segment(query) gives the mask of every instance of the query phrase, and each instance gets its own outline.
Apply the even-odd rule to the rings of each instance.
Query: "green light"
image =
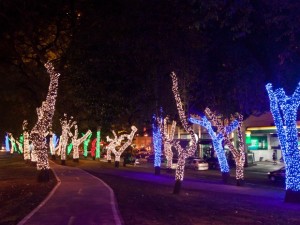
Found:
[[[84,148],[84,154],[83,152],[84,157],[87,157],[88,153],[88,147],[90,140],[92,136],[92,133],[91,133],[84,142],[83,146]],[[81,135],[84,136],[84,134]]]
[[[73,145],[74,144],[70,143],[67,148],[67,154],[69,155],[72,149]]]
[[[96,158],[100,158],[100,129],[98,128],[97,132],[97,136],[96,149]]]

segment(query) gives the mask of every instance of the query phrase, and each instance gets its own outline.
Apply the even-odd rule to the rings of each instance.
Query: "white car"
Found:
[[[209,166],[207,162],[203,159],[199,158],[194,158],[189,160],[188,160],[186,164],[186,167],[189,168],[197,170],[208,170]]]

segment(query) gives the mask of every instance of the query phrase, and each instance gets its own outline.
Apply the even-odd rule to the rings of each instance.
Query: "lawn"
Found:
[[[55,179],[52,172],[50,174],[50,181],[47,183],[39,183],[37,180],[37,171],[35,166],[31,164],[26,164],[21,155],[15,154],[11,155],[5,152],[0,152],[0,175],[1,179],[0,188],[0,225],[12,225],[16,224],[21,220],[43,201],[47,197],[48,193],[52,190],[56,183]]]
[[[300,204],[288,204],[279,199],[238,194],[231,194],[224,192],[217,192],[212,189],[199,191],[194,189],[183,188],[179,195],[172,194],[173,182],[169,185],[134,179],[128,175],[130,171],[140,170],[144,173],[150,173],[155,172],[139,168],[135,168],[131,166],[126,167],[114,168],[112,164],[90,160],[81,160],[77,163],[67,160],[67,166],[75,166],[80,167],[105,181],[114,191],[118,202],[118,206],[125,225],[200,225],[204,224],[219,225],[265,224],[292,225],[300,224]],[[36,172],[35,168],[26,164],[19,156],[0,158],[1,178],[1,205],[0,224],[14,224],[37,206],[39,202],[43,200],[51,189],[55,184],[53,180],[48,184],[38,183],[36,180]],[[60,159],[55,161],[60,164]]]

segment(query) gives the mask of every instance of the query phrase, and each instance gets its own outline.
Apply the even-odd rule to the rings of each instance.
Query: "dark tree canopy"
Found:
[[[1,0],[0,5],[0,72],[2,88],[0,90],[1,97],[0,132],[9,131],[20,134],[22,121],[26,118],[32,126],[36,120],[35,108],[39,106],[47,93],[49,78],[42,64],[50,59],[61,74],[58,93],[57,105],[53,127],[56,132],[60,132],[59,118],[65,113],[74,116],[82,130],[95,129],[100,125],[105,133],[113,129],[127,129],[133,124],[140,128],[149,127],[153,113],[158,114],[161,106],[165,113],[176,119],[176,108],[171,89],[171,80],[169,74],[173,71],[178,75],[180,90],[187,112],[202,112],[207,107],[227,115],[238,111],[246,117],[252,114],[257,115],[269,109],[265,84],[271,82],[276,86],[284,87],[291,94],[300,80],[299,53],[300,2],[291,0],[287,1],[254,1],[249,0],[233,1],[213,0],[209,1],[193,0],[113,0],[109,1],[95,0],[65,1]]]

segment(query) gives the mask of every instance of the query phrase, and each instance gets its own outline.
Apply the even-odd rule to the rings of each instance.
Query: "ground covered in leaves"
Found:
[[[217,192],[213,190],[199,190],[183,188],[179,195],[174,195],[172,185],[155,183],[151,181],[143,181],[135,179],[129,176],[129,172],[136,171],[150,173],[144,169],[130,166],[126,167],[114,168],[112,164],[97,161],[80,159],[79,163],[75,163],[70,160],[66,162],[67,166],[74,166],[79,167],[89,172],[105,181],[114,191],[116,197],[119,210],[125,225],[204,225],[208,224],[213,225],[247,225],[258,224],[277,225],[293,225],[300,224],[300,204],[283,203],[282,199],[270,198],[238,194],[232,194],[224,192]],[[20,157],[1,157],[0,166],[1,175],[0,224],[6,225],[11,224],[15,224],[38,205],[47,195],[56,184],[53,180],[47,184],[36,182],[36,170],[33,166],[27,165]],[[61,163],[57,159],[55,163]]]
[[[54,177],[52,171],[50,174],[50,181],[46,183],[41,183],[37,181],[37,177],[38,173],[35,166],[29,163],[25,163],[21,155],[15,154],[11,155],[5,152],[1,152],[0,155],[0,225],[12,225],[16,224],[21,220],[35,208],[47,197],[48,193],[52,190],[56,183],[56,179]]]

